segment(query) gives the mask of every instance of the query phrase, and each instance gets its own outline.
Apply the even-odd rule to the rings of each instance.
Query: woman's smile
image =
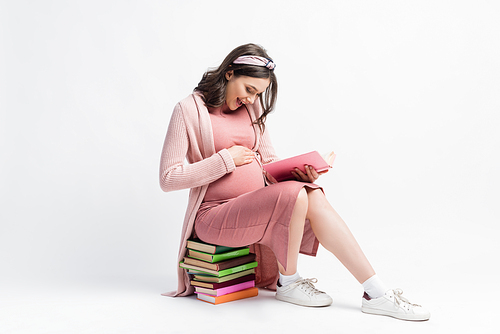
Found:
[[[266,90],[269,85],[270,81],[268,78],[257,78],[246,76],[235,76],[232,70],[226,73],[226,79],[228,80],[226,88],[226,103],[231,110],[236,110],[244,104],[251,104]]]

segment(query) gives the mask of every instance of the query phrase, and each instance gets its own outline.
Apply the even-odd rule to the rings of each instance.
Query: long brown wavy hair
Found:
[[[228,54],[219,67],[207,70],[195,90],[201,92],[203,100],[208,107],[219,107],[223,105],[225,101],[226,87],[228,82],[225,75],[228,71],[233,70],[235,76],[246,76],[258,78],[265,78],[270,80],[270,84],[266,89],[264,93],[259,96],[259,100],[263,110],[263,112],[255,122],[264,133],[265,127],[265,121],[267,116],[274,108],[277,97],[277,92],[278,88],[277,81],[274,71],[263,66],[259,66],[242,64],[232,64],[239,56],[250,55],[264,57],[273,60],[267,54],[264,48],[255,44],[249,43],[236,48]]]

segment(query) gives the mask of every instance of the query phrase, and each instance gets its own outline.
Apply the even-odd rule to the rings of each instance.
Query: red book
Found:
[[[295,168],[299,168],[304,173],[306,173],[304,165],[311,165],[318,173],[326,171],[331,168],[336,155],[332,152],[326,157],[327,161],[316,151],[311,152],[263,165],[263,168],[278,182],[289,180],[295,180],[295,177],[291,173]]]

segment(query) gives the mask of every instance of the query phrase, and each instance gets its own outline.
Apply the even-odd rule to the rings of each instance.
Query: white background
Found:
[[[350,333],[371,330],[442,333],[458,329],[492,333],[498,282],[498,258],[500,118],[500,5],[494,1],[307,1],[163,1],[0,1],[0,333],[179,333],[199,331],[210,325],[220,333],[293,331]],[[335,305],[320,309],[308,309],[275,301],[272,293],[263,290],[258,298],[215,306],[187,298],[160,297],[160,293],[176,288],[175,265],[188,191],[161,193],[158,181],[159,158],[172,108],[193,90],[206,68],[217,66],[234,47],[249,42],[262,44],[276,61],[280,92],[276,110],[267,120],[278,155],[284,157],[312,150],[335,150],[337,157],[333,170],[319,180],[335,208],[348,223],[379,275],[391,287],[402,287],[411,301],[423,304],[433,313],[430,322],[411,323],[360,313],[361,287],[333,256],[321,248],[317,257],[300,257],[301,276],[319,278],[318,286],[333,296]],[[225,314],[226,320],[214,325]]]

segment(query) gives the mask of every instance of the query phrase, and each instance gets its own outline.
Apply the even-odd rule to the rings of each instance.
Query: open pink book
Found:
[[[326,156],[326,161],[316,150],[311,152],[307,153],[263,165],[263,168],[279,182],[289,180],[295,180],[295,178],[291,172],[294,168],[298,168],[305,173],[304,165],[311,165],[318,173],[323,172],[331,168],[336,155],[332,152]]]

